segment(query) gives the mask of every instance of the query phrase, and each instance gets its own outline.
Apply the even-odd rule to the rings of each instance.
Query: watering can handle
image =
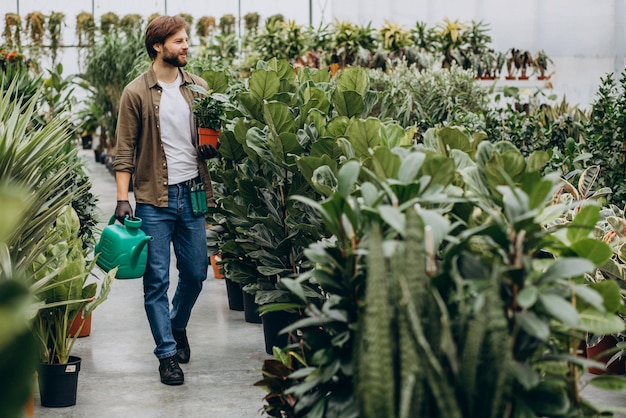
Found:
[[[128,217],[127,215],[122,224],[130,228],[138,228],[141,226],[142,222],[141,218],[135,217]],[[116,218],[113,214],[109,220],[108,226],[109,225],[113,225],[117,219]]]

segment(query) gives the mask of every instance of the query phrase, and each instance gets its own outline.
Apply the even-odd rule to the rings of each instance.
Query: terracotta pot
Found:
[[[215,255],[210,256],[210,263],[213,270],[214,277],[217,279],[223,279],[224,277],[222,273],[220,271],[220,265],[216,263],[222,260],[221,259],[221,254],[217,254]]]
[[[24,416],[28,418],[33,418],[35,413],[35,400],[34,393],[33,393],[26,403],[24,407]]]
[[[600,354],[615,347],[616,347],[617,341],[613,336],[606,336],[594,346],[587,346],[586,352],[587,354],[587,358],[606,364],[610,360],[614,353],[602,355]],[[606,366],[606,370],[598,368],[590,367],[589,372],[596,375],[607,374],[624,374],[626,371],[626,359],[620,358]]]
[[[213,129],[207,128],[198,128],[198,135],[199,145],[211,145],[217,149],[218,143],[219,131]]]
[[[87,317],[83,319],[81,314],[77,315],[70,327],[68,331],[68,336],[74,336],[78,332],[77,338],[89,336],[91,331],[92,316],[91,312]],[[83,323],[83,328],[78,331],[81,323]]]

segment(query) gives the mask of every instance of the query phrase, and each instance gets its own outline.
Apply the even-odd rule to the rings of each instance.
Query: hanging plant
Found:
[[[48,21],[47,29],[50,42],[49,49],[50,47],[50,56],[53,63],[56,63],[57,55],[60,48],[61,43],[62,39],[62,28],[64,25],[65,14],[61,12],[51,12]]]
[[[129,32],[139,27],[142,23],[142,19],[141,15],[137,14],[128,14],[121,18],[120,26],[125,32]]]
[[[253,32],[253,33],[257,32],[260,18],[259,14],[255,12],[251,12],[244,15],[244,20],[245,28],[247,32]]]
[[[234,27],[236,20],[235,16],[231,14],[224,14],[220,19],[219,24],[220,30],[223,35],[227,35],[233,33],[234,31]]]
[[[30,36],[31,47],[38,49],[42,47],[45,34],[45,21],[46,19],[42,12],[36,11],[27,14],[25,20],[26,26],[26,30]]]
[[[21,50],[21,39],[20,35],[21,29],[21,18],[18,14],[12,13],[5,13],[5,26],[2,35],[8,49],[14,49]]]
[[[201,45],[206,45],[206,39],[204,38],[210,37],[212,33],[216,26],[216,21],[215,17],[211,16],[201,16],[196,23],[196,34],[200,40]]]
[[[120,20],[119,16],[113,12],[109,12],[102,15],[100,19],[100,29],[102,34],[106,35],[115,30],[119,26]]]
[[[95,41],[95,31],[96,27],[94,18],[92,13],[87,12],[82,12],[77,15],[76,20],[76,33],[78,40],[78,45],[82,47],[87,46],[92,46]]]

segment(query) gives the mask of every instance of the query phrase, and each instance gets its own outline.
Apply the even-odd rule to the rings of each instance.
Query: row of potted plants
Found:
[[[69,406],[76,402],[76,380],[80,367],[80,358],[72,357],[72,347],[80,332],[69,332],[74,319],[87,316],[107,297],[115,272],[105,275],[99,281],[93,273],[94,262],[86,259],[92,248],[93,225],[89,223],[95,212],[94,200],[74,143],[71,126],[66,117],[61,115],[46,119],[42,117],[43,110],[40,106],[44,92],[40,86],[31,97],[19,95],[26,76],[20,73],[10,81],[6,79],[7,73],[0,72],[5,88],[0,91],[0,119],[6,128],[0,140],[0,168],[3,188],[14,193],[11,200],[3,201],[0,211],[8,223],[0,237],[0,283],[3,288],[20,287],[28,314],[21,332],[12,334],[0,348],[24,350],[19,363],[3,362],[3,376],[13,376],[24,380],[13,382],[10,378],[4,379],[8,385],[16,387],[3,392],[2,405],[25,402],[25,397],[33,393],[32,381],[37,371],[42,406]],[[48,381],[50,367],[61,368],[62,372],[51,374],[71,383],[69,390],[57,381]],[[19,390],[19,396],[5,401],[4,395],[11,396],[17,395]],[[5,373],[7,367],[15,372]]]
[[[454,64],[474,71],[479,78],[496,79],[506,67],[508,78],[526,79],[532,71],[540,79],[550,78],[551,73],[548,69],[552,61],[543,50],[533,53],[515,48],[502,52],[493,51],[487,23],[473,21],[469,22],[447,19],[431,27],[424,22],[417,22],[412,29],[387,21],[379,28],[374,28],[371,24],[359,25],[346,21],[337,21],[330,25],[316,28],[287,21],[279,14],[268,17],[263,26],[259,25],[259,13],[249,13],[244,16],[244,32],[240,43],[234,29],[236,21],[234,15],[223,15],[218,22],[215,17],[203,16],[194,21],[193,15],[182,13],[182,17],[188,22],[188,34],[195,33],[205,53],[215,55],[248,69],[254,66],[257,60],[267,60],[274,57],[290,60],[298,65],[319,68],[335,64],[341,67],[352,65],[387,69],[390,60],[403,59],[422,68],[430,68],[435,64],[447,69]],[[93,48],[97,38],[119,31],[132,31],[144,24],[144,18],[136,13],[120,17],[112,12],[102,14],[98,25],[92,13],[82,12],[76,16],[76,34],[79,47]],[[61,30],[65,16],[54,11],[48,17],[38,11],[26,15],[26,27],[30,35],[29,47],[31,55],[38,56],[48,47],[54,62],[62,43]],[[22,50],[22,18],[14,13],[6,13],[3,33],[4,43],[13,49]],[[147,17],[148,22],[159,14],[153,14]]]
[[[624,332],[623,303],[614,273],[622,264],[617,253],[592,232],[611,219],[603,204],[608,189],[594,187],[599,167],[587,166],[575,188],[552,169],[555,157],[563,162],[553,148],[522,152],[509,141],[501,142],[478,131],[468,112],[440,120],[450,127],[425,126],[419,131],[390,119],[373,119],[379,96],[371,89],[366,69],[347,68],[331,79],[329,72],[305,69],[296,75],[288,61],[260,62],[245,86],[235,81],[224,90],[232,100],[220,138],[221,161],[213,166],[219,203],[212,216],[215,227],[212,236],[221,254],[224,275],[253,293],[263,312],[286,309],[306,317],[288,328],[300,342],[280,352],[264,366],[265,379],[257,384],[270,388],[265,411],[273,416],[323,416],[331,411],[348,416],[393,416],[400,403],[411,416],[439,416],[455,408],[474,411],[479,416],[524,407],[541,416],[565,416],[573,411],[585,417],[597,413],[596,407],[580,401],[578,382],[581,372],[598,363],[571,356],[587,333],[600,335]],[[491,403],[478,402],[471,392],[459,397],[459,391],[486,385],[493,388]],[[411,234],[413,254],[391,256],[392,250],[402,251]],[[483,352],[493,369],[476,372]],[[615,241],[607,240],[615,250],[623,241],[623,230]],[[205,75],[210,87],[217,76],[209,70]],[[467,127],[453,127],[454,123],[471,122]],[[509,374],[515,363],[520,373]],[[453,346],[442,350],[442,340]],[[623,378],[611,383],[623,387]],[[374,234],[378,224],[383,236]]]

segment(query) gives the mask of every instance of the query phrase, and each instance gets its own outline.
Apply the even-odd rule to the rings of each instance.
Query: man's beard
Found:
[[[163,61],[173,66],[178,67],[183,67],[187,64],[187,60],[186,57],[184,58],[177,54],[170,54],[169,51],[165,50],[165,54],[163,56]]]

